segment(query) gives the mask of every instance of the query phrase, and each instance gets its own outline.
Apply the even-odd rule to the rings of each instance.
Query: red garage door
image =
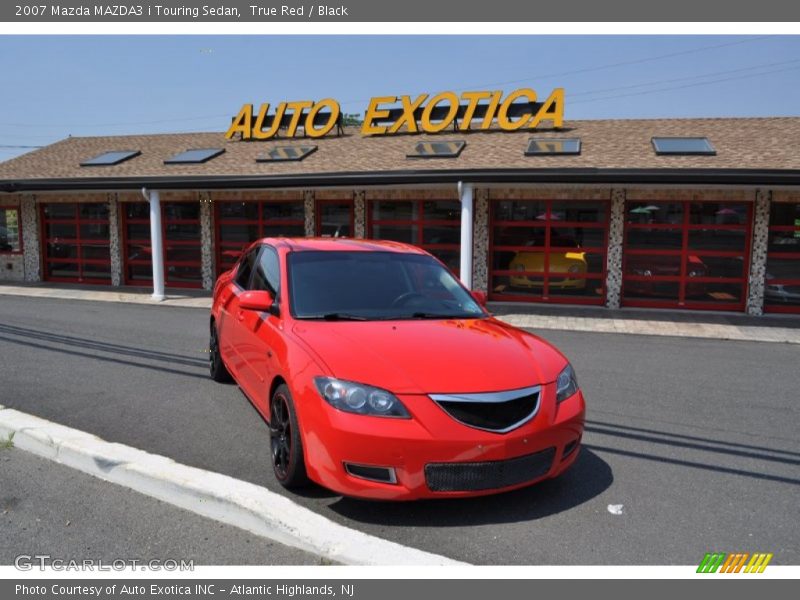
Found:
[[[109,236],[109,207],[107,203],[43,203],[41,207],[42,239],[42,251],[45,280],[50,281],[101,284],[111,284]]]
[[[305,236],[304,217],[304,203],[301,199],[289,201],[224,201],[216,202],[216,262],[218,275],[234,266],[244,248],[254,241],[263,237],[285,236],[290,237],[301,237]]]
[[[500,300],[601,305],[605,300],[606,255],[609,205],[608,201],[494,200],[491,205],[490,272],[489,299]]]
[[[800,313],[800,203],[773,203],[771,210],[765,289],[765,311],[772,312]]]
[[[644,201],[625,203],[625,236],[623,260],[623,305],[630,306],[726,310],[744,310],[749,264],[752,212],[752,205],[748,203],[717,201]]]
[[[162,228],[164,243],[164,269],[166,285],[173,287],[198,288],[202,286],[201,257],[201,232],[199,212],[199,203],[189,202],[166,202],[161,204],[162,210]],[[152,255],[150,236],[149,204],[142,203],[125,203],[122,210],[123,220],[123,247],[124,281],[127,285],[152,285]]]
[[[449,267],[452,272],[458,275],[460,268],[460,224],[461,206],[459,200],[372,200],[369,205],[369,218],[368,237],[372,239],[397,241],[417,245],[434,255]]]

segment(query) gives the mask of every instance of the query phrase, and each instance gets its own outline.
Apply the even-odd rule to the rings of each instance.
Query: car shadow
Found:
[[[566,472],[557,478],[518,490],[495,495],[472,498],[425,500],[413,502],[384,502],[343,497],[327,506],[334,512],[355,522],[393,526],[440,527],[508,523],[535,520],[571,509],[594,498],[609,488],[613,481],[613,474],[610,465],[593,452],[583,447],[575,464]]]

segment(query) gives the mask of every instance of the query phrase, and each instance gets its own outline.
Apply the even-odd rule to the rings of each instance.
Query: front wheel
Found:
[[[271,454],[274,473],[279,482],[286,488],[295,488],[305,486],[309,481],[307,476],[304,462],[302,442],[296,413],[291,395],[287,386],[283,384],[277,388],[271,399],[270,415]]]
[[[212,322],[210,328],[209,353],[209,361],[210,376],[214,381],[222,383],[232,381],[232,377],[223,362],[221,356],[219,348],[219,342],[217,329],[215,323]]]

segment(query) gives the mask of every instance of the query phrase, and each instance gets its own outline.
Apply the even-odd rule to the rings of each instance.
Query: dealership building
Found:
[[[456,126],[433,133],[399,131],[394,135],[366,135],[357,127],[340,127],[324,136],[298,135],[246,140],[219,132],[69,138],[0,164],[0,281],[61,282],[107,286],[154,286],[158,296],[162,275],[165,288],[212,288],[216,276],[233,265],[244,245],[263,236],[327,236],[395,240],[418,245],[440,258],[472,288],[486,291],[490,301],[731,311],[753,314],[800,311],[800,117],[565,121],[560,128],[462,130]]]

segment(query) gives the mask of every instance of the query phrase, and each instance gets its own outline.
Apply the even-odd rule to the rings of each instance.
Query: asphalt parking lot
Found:
[[[481,564],[696,564],[709,550],[774,552],[773,564],[799,564],[800,558],[797,493],[800,482],[800,437],[797,399],[800,382],[800,348],[795,345],[596,333],[542,331],[542,336],[554,342],[571,358],[587,398],[588,418],[583,451],[576,466],[562,477],[521,491],[480,499],[402,503],[374,503],[344,498],[313,487],[296,501],[336,521],[394,541],[461,560]],[[206,377],[207,310],[33,298],[0,297],[0,404],[180,461],[279,490],[268,463],[268,428],[235,386],[215,384]],[[0,469],[0,489],[10,484]]]

